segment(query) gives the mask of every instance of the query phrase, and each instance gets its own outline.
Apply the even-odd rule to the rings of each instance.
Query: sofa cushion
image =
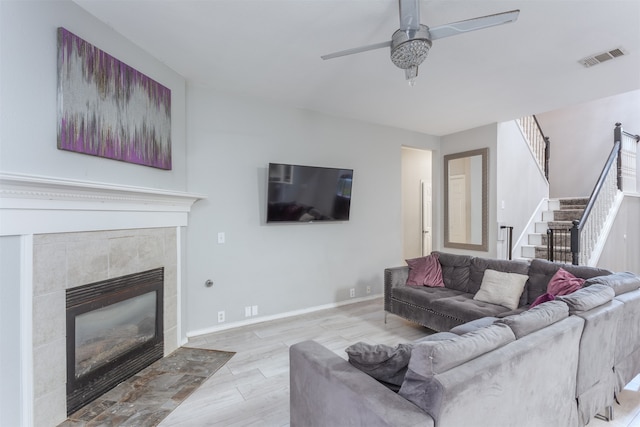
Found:
[[[570,293],[574,292],[582,287],[585,281],[583,278],[578,278],[563,268],[559,268],[552,277],[547,286],[547,292],[539,297],[531,304],[530,309],[544,302],[553,300],[557,296],[570,294]]]
[[[614,290],[608,286],[600,284],[596,284],[591,286],[581,289],[571,294],[563,296],[558,296],[556,299],[565,303],[568,305],[570,314],[574,314],[580,312],[589,310],[602,305],[610,301],[614,298],[615,294]]]
[[[468,292],[469,280],[471,257],[466,255],[459,255],[434,251],[433,253],[437,253],[439,256],[439,260],[442,270],[443,280],[445,287],[463,292]]]
[[[480,301],[486,302],[503,306],[513,310],[517,308],[527,280],[529,276],[521,274],[501,272],[489,269],[486,269],[484,273],[481,285],[479,291],[475,294],[474,299]]]
[[[492,325],[461,336],[455,339],[436,342],[429,342],[419,343],[414,346],[408,369],[401,387],[399,393],[403,397],[429,413],[432,396],[433,388],[440,385],[432,380],[435,375],[439,374],[516,340],[513,334],[507,325]]]
[[[438,259],[439,255],[435,253],[428,256],[405,260],[409,267],[409,275],[406,284],[409,285],[418,286],[423,285],[431,287],[444,287],[441,267]]]
[[[476,294],[481,286],[485,270],[489,269],[501,272],[510,273],[516,273],[524,275],[528,275],[529,266],[528,262],[512,260],[489,259],[477,257],[471,259],[469,285],[468,292]],[[526,305],[526,295],[524,292],[518,305]]]
[[[488,316],[482,318],[476,319],[453,328],[448,332],[458,335],[463,335],[470,332],[492,325],[499,317]]]
[[[569,316],[569,310],[567,304],[559,301],[549,301],[541,304],[531,309],[520,314],[509,316],[496,320],[495,324],[504,324],[510,327],[517,339],[557,322]]]
[[[457,337],[458,335],[454,333],[444,331],[446,332],[439,332],[429,335],[426,336],[415,341],[414,340],[414,344],[427,341],[439,341],[458,338]]]
[[[620,272],[609,275],[593,277],[587,280],[584,285],[585,287],[597,284],[601,284],[609,286],[614,289],[616,296],[633,291],[640,288],[640,277],[630,272]]]
[[[510,310],[506,307],[481,301],[474,300],[472,294],[462,293],[461,294],[444,298],[440,298],[432,301],[430,305],[430,310],[452,319],[455,319],[457,324],[453,324],[449,329],[456,326],[470,321],[489,316],[497,317],[502,313]]]
[[[391,294],[393,299],[416,305],[422,307],[427,307],[433,300],[464,294],[460,291],[446,288],[436,288],[421,286],[399,286],[391,289]]]
[[[556,263],[541,259],[533,259],[530,264],[529,269],[529,279],[526,286],[527,294],[527,303],[530,304],[541,295],[545,293],[549,282],[558,269],[562,267],[567,271],[577,277],[587,279],[598,276],[604,276],[612,273],[609,270],[586,266],[577,266],[573,265]]]
[[[411,358],[409,362],[409,369],[415,374],[425,377],[429,377],[446,371],[495,349],[503,346],[515,340],[513,332],[505,325],[494,324],[490,326],[458,336],[454,339],[438,341],[425,341],[417,343],[413,347]]]
[[[379,344],[375,345],[359,342],[350,346],[345,349],[350,363],[357,368],[383,383],[393,386],[399,387],[403,382],[411,354],[413,344],[399,344],[395,347]]]

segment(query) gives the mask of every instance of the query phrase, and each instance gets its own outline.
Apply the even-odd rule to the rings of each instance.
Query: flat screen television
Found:
[[[274,163],[270,163],[268,169],[267,222],[309,222],[332,221],[349,221],[353,170],[332,168]]]

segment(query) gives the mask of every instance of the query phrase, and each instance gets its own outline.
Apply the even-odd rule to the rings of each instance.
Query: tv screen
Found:
[[[352,184],[353,170],[321,167],[295,165],[275,163],[270,163],[268,169],[267,222],[304,222],[327,221],[345,221],[349,219]]]

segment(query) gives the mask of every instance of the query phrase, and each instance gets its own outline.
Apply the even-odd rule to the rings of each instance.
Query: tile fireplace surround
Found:
[[[21,400],[23,425],[45,426],[56,425],[66,419],[66,344],[65,290],[82,285],[164,266],[164,350],[166,356],[181,345],[180,314],[181,252],[181,227],[187,226],[188,214],[193,203],[203,197],[184,193],[28,176],[2,174],[0,178],[0,236],[21,236],[21,264],[27,267],[20,280],[21,318],[15,323],[21,325],[21,335],[31,334],[31,346],[23,345],[20,351],[21,360],[32,361],[22,368],[21,384],[25,389]]]

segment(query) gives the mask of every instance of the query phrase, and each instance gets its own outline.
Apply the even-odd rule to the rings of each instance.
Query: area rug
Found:
[[[235,353],[221,351],[181,347],[166,357],[162,358],[71,415],[68,419],[58,426],[65,427],[116,426],[138,426],[151,427],[156,426],[205,381],[228,362]]]

